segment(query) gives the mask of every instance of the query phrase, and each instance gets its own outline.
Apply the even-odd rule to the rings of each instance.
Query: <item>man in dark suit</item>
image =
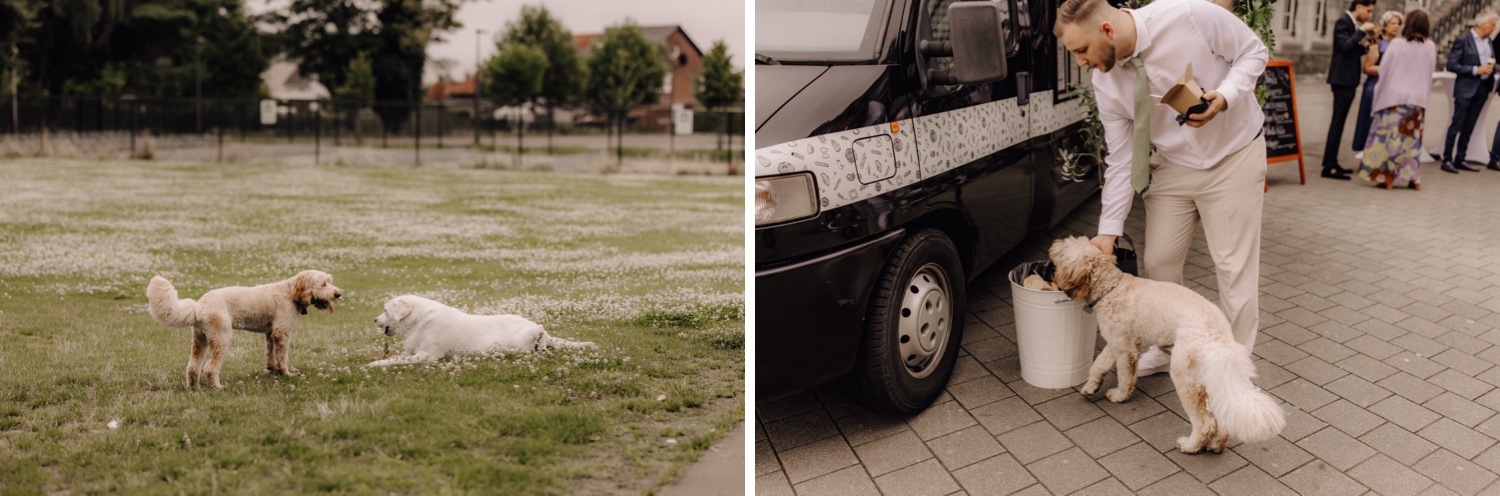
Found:
[[[1478,168],[1467,165],[1465,161],[1470,138],[1479,116],[1494,87],[1495,79],[1493,74],[1495,53],[1490,37],[1496,28],[1497,16],[1494,11],[1486,9],[1477,16],[1475,27],[1453,41],[1446,69],[1455,74],[1453,97],[1453,112],[1444,143],[1441,171],[1457,174],[1461,170],[1479,172]]]
[[[1323,157],[1321,177],[1348,181],[1353,170],[1338,165],[1338,153],[1345,123],[1361,79],[1363,59],[1370,36],[1358,26],[1367,23],[1373,11],[1374,0],[1353,0],[1346,15],[1339,18],[1335,25],[1330,67],[1327,78],[1334,95],[1333,112]]]

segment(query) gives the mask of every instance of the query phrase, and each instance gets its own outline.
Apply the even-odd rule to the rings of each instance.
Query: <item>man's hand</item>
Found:
[[[1227,101],[1217,90],[1212,90],[1204,93],[1203,98],[1209,102],[1209,108],[1205,111],[1201,113],[1189,115],[1185,125],[1195,128],[1201,127],[1210,121],[1219,113],[1227,107]]]
[[[1114,235],[1106,235],[1100,234],[1090,240],[1091,244],[1105,254],[1113,254],[1115,243],[1118,236]]]
[[[1494,70],[1493,66],[1489,65],[1481,65],[1477,67],[1477,74],[1483,76],[1493,74]]]

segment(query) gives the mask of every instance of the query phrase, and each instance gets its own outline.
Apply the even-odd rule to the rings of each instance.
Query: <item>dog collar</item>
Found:
[[[1111,287],[1096,298],[1092,301],[1087,303],[1084,308],[1085,312],[1091,314],[1094,307],[1106,296],[1116,288]]]

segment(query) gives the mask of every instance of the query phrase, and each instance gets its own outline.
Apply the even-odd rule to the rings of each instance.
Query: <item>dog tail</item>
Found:
[[[582,342],[553,337],[543,329],[540,329],[540,336],[538,340],[537,347],[538,351],[550,349],[566,348],[577,349],[583,349],[594,348],[597,346],[592,342]]]
[[[1269,439],[1279,434],[1285,425],[1285,413],[1274,399],[1254,385],[1251,380],[1256,374],[1247,349],[1234,341],[1215,341],[1205,345],[1202,378],[1206,390],[1208,410],[1215,416],[1220,427],[1232,436],[1246,442],[1253,442]]]
[[[186,327],[194,324],[197,320],[197,303],[192,299],[179,299],[177,291],[168,280],[160,276],[154,276],[147,287],[147,294],[149,303],[148,308],[150,315],[162,324],[171,327]]]

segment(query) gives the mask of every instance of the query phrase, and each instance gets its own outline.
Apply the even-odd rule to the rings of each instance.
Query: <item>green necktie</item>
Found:
[[[1143,193],[1150,184],[1150,174],[1149,155],[1150,151],[1149,110],[1150,103],[1149,90],[1149,82],[1140,57],[1131,57],[1127,62],[1136,69],[1135,93],[1134,98],[1133,147],[1131,181],[1133,189],[1138,193]]]

